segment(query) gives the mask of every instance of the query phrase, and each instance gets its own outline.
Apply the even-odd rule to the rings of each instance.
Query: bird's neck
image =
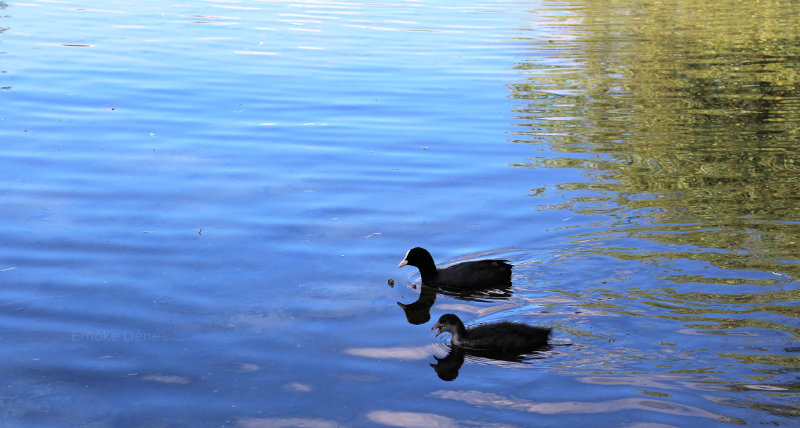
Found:
[[[430,284],[434,283],[438,275],[438,271],[433,258],[428,255],[425,258],[423,255],[423,259],[419,262],[417,267],[419,270],[423,283],[427,283]]]
[[[452,343],[458,346],[462,345],[469,338],[466,329],[463,324],[456,327],[456,331],[452,333],[452,340],[451,338]]]
[[[426,284],[431,284],[435,283],[438,273],[437,269],[435,265],[431,264],[430,266],[427,265],[419,267],[419,270],[421,277],[422,282]]]

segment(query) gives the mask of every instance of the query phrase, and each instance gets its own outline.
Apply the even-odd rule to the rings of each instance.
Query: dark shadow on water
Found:
[[[500,288],[495,288],[484,290],[453,290],[440,288],[422,284],[419,297],[415,302],[406,304],[398,301],[396,304],[404,310],[408,322],[414,325],[424,324],[431,319],[430,310],[435,302],[437,294],[453,297],[461,300],[483,302],[488,302],[494,300],[507,300],[512,294],[510,283]]]
[[[431,317],[430,310],[436,299],[437,289],[434,287],[422,285],[419,297],[415,302],[407,304],[402,303],[398,301],[397,305],[404,310],[407,320],[410,324],[417,325],[423,324],[429,321]]]
[[[488,302],[496,300],[507,300],[513,293],[511,290],[512,284],[510,282],[504,285],[496,286],[491,288],[479,290],[463,290],[443,288],[438,288],[439,293],[444,295],[462,300],[480,302]]]
[[[508,362],[526,364],[532,364],[533,360],[539,360],[545,357],[543,353],[552,349],[553,345],[547,345],[522,353],[506,353],[494,351],[483,351],[466,349],[459,346],[450,345],[450,351],[445,357],[441,358],[434,355],[436,363],[429,363],[436,373],[439,378],[445,381],[452,381],[456,379],[467,355],[484,359],[504,361]]]

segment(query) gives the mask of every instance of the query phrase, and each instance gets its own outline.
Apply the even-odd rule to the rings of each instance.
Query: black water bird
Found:
[[[522,354],[546,348],[551,334],[551,328],[532,326],[508,321],[478,325],[467,329],[459,318],[453,314],[444,314],[430,330],[438,329],[435,337],[444,332],[452,333],[451,345],[466,349],[470,353],[486,353],[488,357],[497,358],[494,354],[504,359],[509,356]]]
[[[406,265],[418,267],[422,282],[445,290],[469,290],[491,288],[508,288],[511,284],[511,266],[506,259],[491,259],[461,262],[447,267],[437,268],[433,258],[428,251],[420,247],[415,247],[408,251],[398,266],[399,269]]]

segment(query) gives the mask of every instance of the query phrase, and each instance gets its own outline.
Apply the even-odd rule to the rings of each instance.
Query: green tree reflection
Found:
[[[559,3],[552,6],[562,12],[534,18],[543,54],[516,66],[526,80],[509,86],[513,97],[521,101],[515,114],[521,121],[512,141],[548,146],[550,152],[514,165],[531,168],[583,168],[588,181],[560,184],[552,190],[568,194],[568,207],[576,212],[609,215],[612,230],[581,237],[603,239],[612,234],[717,251],[700,251],[689,256],[726,268],[784,272],[796,280],[800,275],[800,142],[800,6],[796,1],[744,2],[729,0],[713,3],[694,1],[637,3],[628,1]],[[620,257],[687,257],[687,253],[633,255],[617,248],[597,250]]]

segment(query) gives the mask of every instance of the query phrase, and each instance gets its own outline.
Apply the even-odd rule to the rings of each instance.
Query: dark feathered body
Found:
[[[437,335],[443,332],[451,332],[453,345],[476,351],[490,351],[502,353],[519,353],[535,350],[547,346],[551,332],[550,328],[541,327],[511,322],[502,322],[478,325],[467,329],[458,317],[453,314],[444,314],[433,328],[439,328]]]
[[[419,246],[408,251],[404,259],[398,267],[408,265],[417,267],[420,272],[422,282],[429,285],[450,290],[466,289],[501,288],[510,286],[511,281],[511,271],[512,267],[506,260],[498,259],[468,261],[441,268],[437,268],[433,259],[428,251]]]

